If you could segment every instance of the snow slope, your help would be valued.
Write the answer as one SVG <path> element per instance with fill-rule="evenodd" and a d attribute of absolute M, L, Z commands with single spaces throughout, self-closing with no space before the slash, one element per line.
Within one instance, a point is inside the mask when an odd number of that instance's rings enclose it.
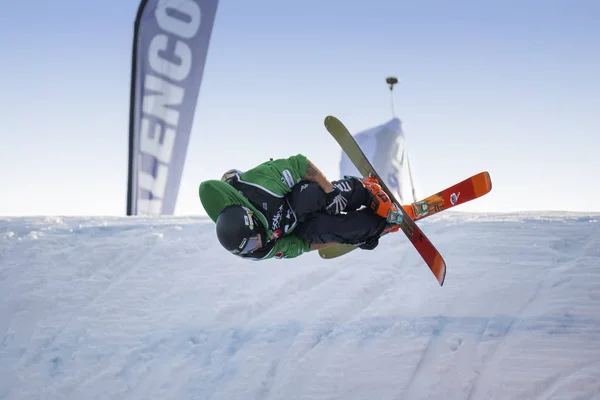
<path fill-rule="evenodd" d="M 600 399 L 600 214 L 536 213 L 489 215 L 448 212 L 419 223 L 445 257 L 449 272 L 442 288 L 401 233 L 387 236 L 375 252 L 357 251 L 336 260 L 323 261 L 314 252 L 296 259 L 259 262 L 240 260 L 221 249 L 213 233 L 213 223 L 203 218 L 0 218 L 0 399 L 541 399 Z"/>

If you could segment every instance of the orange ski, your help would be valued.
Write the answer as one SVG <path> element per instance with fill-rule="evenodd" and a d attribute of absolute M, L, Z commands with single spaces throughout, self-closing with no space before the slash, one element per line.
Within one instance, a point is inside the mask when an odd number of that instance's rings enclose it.
<path fill-rule="evenodd" d="M 468 178 L 460 182 L 424 199 L 402 207 L 413 220 L 417 221 L 426 217 L 478 198 L 490 192 L 492 187 L 491 179 L 489 173 L 484 171 Z"/>

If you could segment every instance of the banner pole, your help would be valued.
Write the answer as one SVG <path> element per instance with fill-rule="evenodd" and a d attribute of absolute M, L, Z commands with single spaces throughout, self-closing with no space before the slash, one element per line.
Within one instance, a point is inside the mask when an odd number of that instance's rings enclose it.
<path fill-rule="evenodd" d="M 395 77 L 391 76 L 386 78 L 386 83 L 388 83 L 390 90 L 391 108 L 393 117 L 396 117 L 393 95 L 393 86 L 398 83 L 398 79 Z"/>

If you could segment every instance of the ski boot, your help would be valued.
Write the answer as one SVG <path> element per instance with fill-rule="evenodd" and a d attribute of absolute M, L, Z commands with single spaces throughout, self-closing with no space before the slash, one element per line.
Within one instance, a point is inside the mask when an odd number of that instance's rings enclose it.
<path fill-rule="evenodd" d="M 382 236 L 388 233 L 392 233 L 396 232 L 400 229 L 400 225 L 399 225 L 395 223 L 388 223 L 380 235 L 381 236 Z"/>
<path fill-rule="evenodd" d="M 379 184 L 377 179 L 370 175 L 367 177 L 363 178 L 362 182 L 364 186 L 368 191 L 370 195 L 370 199 L 367 205 L 370 208 L 378 215 L 384 218 L 389 222 L 396 223 L 402 222 L 402 215 L 397 205 L 393 203 L 389 197 L 381 187 Z"/>

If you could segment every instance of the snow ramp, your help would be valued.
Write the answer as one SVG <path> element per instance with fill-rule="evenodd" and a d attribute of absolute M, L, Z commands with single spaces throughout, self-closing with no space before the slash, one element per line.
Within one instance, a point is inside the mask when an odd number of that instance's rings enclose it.
<path fill-rule="evenodd" d="M 402 234 L 388 235 L 375 251 L 357 251 L 335 260 L 321 260 L 315 251 L 295 259 L 254 262 L 236 258 L 219 247 L 211 220 L 199 217 L 123 218 L 46 217 L 0 218 L 0 399 L 541 399 L 600 399 L 600 214 L 558 213 L 477 214 L 448 212 L 419 223 L 446 260 L 449 272 L 442 288 Z"/>

